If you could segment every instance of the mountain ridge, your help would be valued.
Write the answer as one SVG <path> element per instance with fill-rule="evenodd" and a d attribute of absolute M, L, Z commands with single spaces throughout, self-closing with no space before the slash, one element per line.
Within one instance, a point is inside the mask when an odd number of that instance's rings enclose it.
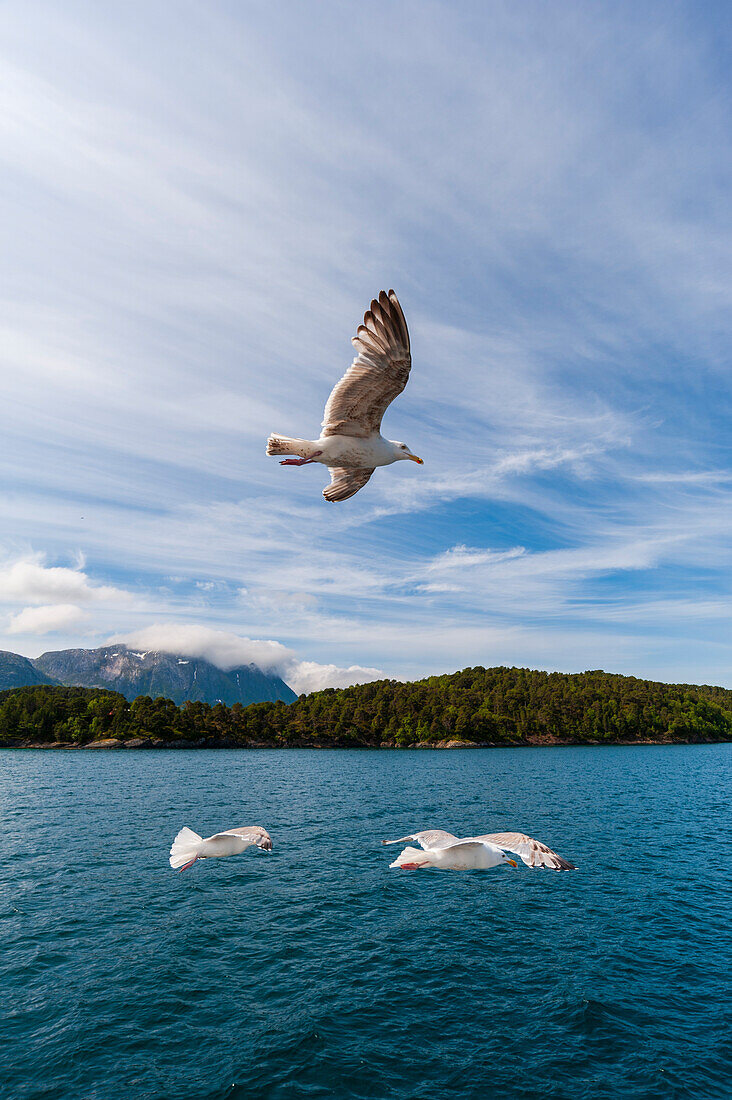
<path fill-rule="evenodd" d="M 253 664 L 237 666 L 227 671 L 202 658 L 155 650 L 139 651 L 122 644 L 88 649 L 75 649 L 48 651 L 33 659 L 0 650 L 0 689 L 47 684 L 103 689 L 117 691 L 130 701 L 141 695 L 170 698 L 178 705 L 187 701 L 247 705 L 257 702 L 293 701 L 297 696 L 279 676 L 266 673 Z"/>
<path fill-rule="evenodd" d="M 36 669 L 31 659 L 11 651 L 0 650 L 0 690 L 26 686 L 33 686 L 45 684 L 52 685 L 59 682 L 48 677 Z"/>

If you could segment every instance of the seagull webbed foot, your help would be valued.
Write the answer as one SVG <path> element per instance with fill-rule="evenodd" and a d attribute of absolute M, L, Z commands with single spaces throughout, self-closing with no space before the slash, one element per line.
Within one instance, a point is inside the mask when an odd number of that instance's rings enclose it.
<path fill-rule="evenodd" d="M 279 463 L 282 465 L 300 466 L 314 462 L 322 453 L 322 451 L 318 451 L 311 458 L 291 458 L 283 460 Z"/>

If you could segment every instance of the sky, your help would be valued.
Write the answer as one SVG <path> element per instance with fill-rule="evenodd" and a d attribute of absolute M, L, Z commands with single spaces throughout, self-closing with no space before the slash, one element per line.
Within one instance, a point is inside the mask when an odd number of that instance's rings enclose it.
<path fill-rule="evenodd" d="M 25 654 L 118 641 L 210 657 L 223 666 L 254 660 L 302 691 L 385 676 L 411 678 L 476 665 L 516 665 L 572 672 L 597 668 L 661 680 L 732 685 L 732 461 L 730 432 L 732 319 L 732 10 L 712 3 L 376 2 L 24 2 L 0 6 L 0 261 L 3 392 L 0 421 L 0 647 Z M 282 467 L 264 452 L 269 431 L 316 439 L 327 394 L 353 358 L 350 339 L 373 295 L 395 288 L 411 328 L 411 382 L 384 417 L 383 434 L 406 443 L 426 462 L 381 468 L 358 495 L 341 505 L 323 501 L 324 467 Z"/>

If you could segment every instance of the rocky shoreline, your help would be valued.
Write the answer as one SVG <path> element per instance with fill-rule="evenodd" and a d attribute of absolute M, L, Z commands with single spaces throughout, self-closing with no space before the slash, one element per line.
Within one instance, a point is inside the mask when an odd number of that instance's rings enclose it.
<path fill-rule="evenodd" d="M 481 742 L 453 739 L 447 739 L 435 742 L 421 742 L 406 744 L 384 741 L 376 745 L 347 746 L 315 740 L 275 744 L 268 742 L 237 742 L 227 739 L 214 741 L 209 739 L 165 741 L 161 739 L 140 737 L 123 740 L 112 738 L 102 739 L 81 744 L 70 742 L 21 742 L 11 745 L 0 744 L 0 748 L 58 750 L 147 750 L 240 749 L 335 749 L 347 747 L 372 750 L 395 750 L 399 751 L 501 748 L 587 746 L 612 745 L 684 745 L 701 743 L 682 738 L 670 739 L 605 740 L 573 740 L 537 735 L 520 741 Z M 727 743 L 719 741 L 702 743 Z"/>

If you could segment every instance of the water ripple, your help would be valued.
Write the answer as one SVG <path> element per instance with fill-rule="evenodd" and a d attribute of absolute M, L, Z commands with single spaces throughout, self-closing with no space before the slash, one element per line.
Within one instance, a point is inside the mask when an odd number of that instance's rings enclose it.
<path fill-rule="evenodd" d="M 297 752 L 100 754 L 1 752 L 2 859 L 0 863 L 0 922 L 4 984 L 5 1094 L 19 1100 L 196 1100 L 306 1098 L 432 1100 L 452 1095 L 465 1100 L 727 1097 L 731 1092 L 728 1060 L 730 944 L 725 932 L 732 900 L 729 874 L 715 862 L 732 838 L 724 791 L 732 757 L 730 746 L 650 747 L 449 753 Z M 557 875 L 526 870 L 457 874 L 390 872 L 381 840 L 433 823 L 466 833 L 509 827 L 531 831 L 580 864 L 577 874 Z M 175 876 L 166 865 L 167 846 L 183 822 L 204 832 L 251 819 L 271 827 L 276 851 L 198 866 Z"/>

